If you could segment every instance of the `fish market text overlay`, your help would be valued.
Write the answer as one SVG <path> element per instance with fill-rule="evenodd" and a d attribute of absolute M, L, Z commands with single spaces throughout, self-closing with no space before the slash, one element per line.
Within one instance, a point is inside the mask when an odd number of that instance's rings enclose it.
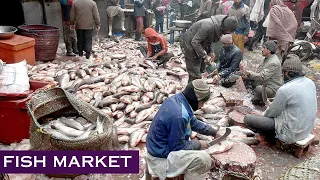
<path fill-rule="evenodd" d="M 128 174 L 139 174 L 139 151 L 0 151 L 0 173 L 43 173 L 70 174 L 81 173 L 85 174 L 92 173 L 105 173 Z"/>

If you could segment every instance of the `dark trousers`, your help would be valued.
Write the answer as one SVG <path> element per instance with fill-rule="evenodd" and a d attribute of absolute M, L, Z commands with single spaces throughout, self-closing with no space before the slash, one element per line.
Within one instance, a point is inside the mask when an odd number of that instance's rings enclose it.
<path fill-rule="evenodd" d="M 254 91 L 254 95 L 253 100 L 262 102 L 263 101 L 262 94 L 262 85 L 259 85 L 258 87 L 257 85 Z M 266 87 L 265 90 L 265 92 L 267 96 L 267 98 L 271 98 L 275 97 L 276 92 L 272 91 L 270 88 Z"/>
<path fill-rule="evenodd" d="M 259 131 L 266 135 L 268 135 L 273 138 L 275 137 L 275 120 L 276 119 L 267 117 L 255 115 L 247 115 L 244 117 L 244 121 L 246 125 L 248 128 L 253 130 L 254 131 Z"/>
<path fill-rule="evenodd" d="M 267 28 L 263 27 L 263 23 L 265 19 L 264 17 L 264 19 L 258 22 L 258 26 L 257 30 L 256 30 L 254 35 L 251 40 L 249 47 L 249 48 L 253 48 L 252 47 L 255 42 L 260 42 L 262 39 L 263 37 L 265 42 L 266 40 L 266 29 Z"/>
<path fill-rule="evenodd" d="M 78 29 L 76 30 L 77 34 L 77 45 L 79 53 L 79 56 L 83 56 L 83 51 L 87 52 L 86 53 L 86 58 L 89 60 L 92 49 L 92 41 L 93 29 L 88 30 Z"/>
<path fill-rule="evenodd" d="M 155 28 L 156 32 L 158 32 L 162 33 L 163 31 L 163 24 L 165 23 L 161 22 L 156 22 L 156 24 Z"/>
<path fill-rule="evenodd" d="M 163 31 L 164 17 L 163 15 L 156 15 L 156 23 L 155 28 L 156 32 L 161 32 L 162 34 Z"/>
<path fill-rule="evenodd" d="M 188 82 L 190 82 L 196 79 L 201 79 L 202 77 L 202 73 L 204 73 L 206 65 L 203 59 L 203 58 L 197 56 L 196 52 L 192 49 L 189 49 L 183 39 L 181 39 L 180 44 L 181 49 L 184 54 L 185 58 L 187 73 L 188 71 L 189 77 Z"/>
<path fill-rule="evenodd" d="M 75 30 L 71 30 L 69 24 L 65 23 L 63 27 L 64 42 L 65 42 L 67 53 L 72 53 L 72 52 L 77 54 L 78 53 L 77 44 L 76 34 Z"/>

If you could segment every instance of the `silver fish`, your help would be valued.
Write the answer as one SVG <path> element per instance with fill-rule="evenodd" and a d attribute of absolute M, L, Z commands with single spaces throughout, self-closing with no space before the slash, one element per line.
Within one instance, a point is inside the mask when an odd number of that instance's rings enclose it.
<path fill-rule="evenodd" d="M 201 109 L 204 113 L 209 114 L 214 114 L 218 112 L 222 112 L 223 110 L 220 108 L 215 106 L 209 105 L 203 105 L 205 106 L 201 107 Z"/>
<path fill-rule="evenodd" d="M 73 119 L 69 119 L 65 117 L 62 117 L 57 119 L 67 126 L 78 130 L 82 130 L 80 131 L 84 130 L 84 127 L 78 122 Z"/>
<path fill-rule="evenodd" d="M 153 112 L 153 108 L 151 106 L 151 108 L 143 110 L 137 114 L 136 121 L 136 123 L 139 123 L 143 121 Z"/>
<path fill-rule="evenodd" d="M 139 77 L 133 76 L 132 78 L 131 76 L 131 81 L 132 85 L 133 85 L 141 89 L 141 91 L 146 92 L 146 90 L 142 84 L 142 83 Z"/>
<path fill-rule="evenodd" d="M 133 100 L 132 99 L 130 95 L 126 95 L 122 96 L 119 100 L 122 102 L 126 103 L 127 104 L 131 104 Z"/>
<path fill-rule="evenodd" d="M 65 73 L 63 74 L 58 78 L 58 82 L 60 86 L 60 87 L 64 89 L 65 87 L 66 89 L 70 80 L 70 77 L 68 73 Z"/>
<path fill-rule="evenodd" d="M 115 112 L 117 109 L 118 104 L 111 104 L 110 107 L 112 112 Z"/>
<path fill-rule="evenodd" d="M 88 121 L 84 118 L 83 117 L 79 117 L 74 120 L 78 122 L 82 125 L 85 125 Z"/>
<path fill-rule="evenodd" d="M 219 144 L 214 144 L 216 145 L 210 146 L 207 150 L 207 152 L 210 154 L 216 154 L 228 151 L 229 150 L 233 147 L 233 143 L 234 142 L 230 141 L 226 140 L 228 141 L 223 141 Z"/>
<path fill-rule="evenodd" d="M 128 143 L 130 138 L 129 136 L 125 135 L 119 135 L 118 137 L 118 141 L 121 143 L 126 142 L 124 143 Z"/>
<path fill-rule="evenodd" d="M 121 102 L 117 104 L 117 108 L 115 109 L 120 110 L 124 110 L 126 108 L 127 104 L 123 102 Z"/>
<path fill-rule="evenodd" d="M 81 77 L 79 78 L 83 78 L 88 74 L 84 71 L 86 70 L 80 69 L 79 68 L 76 72 L 77 76 Z"/>
<path fill-rule="evenodd" d="M 138 130 L 133 132 L 130 136 L 130 138 L 129 143 L 130 147 L 135 147 L 141 140 L 143 136 L 146 132 L 146 130 L 144 129 L 140 129 Z"/>
<path fill-rule="evenodd" d="M 48 133 L 52 138 L 62 140 L 72 140 L 72 138 L 66 135 L 62 132 L 61 131 L 49 128 L 43 128 L 42 130 L 46 133 Z"/>
<path fill-rule="evenodd" d="M 135 111 L 131 111 L 129 115 L 130 118 L 136 118 L 136 117 L 138 113 Z"/>
<path fill-rule="evenodd" d="M 133 133 L 133 132 L 138 130 L 141 128 L 117 128 L 117 134 L 119 135 L 123 134 L 121 135 L 129 135 Z"/>
<path fill-rule="evenodd" d="M 60 121 L 56 121 L 50 126 L 54 129 L 56 129 L 60 131 L 68 136 L 73 137 L 77 137 L 81 135 L 84 131 L 77 130 L 73 128 L 71 128 L 67 126 L 61 122 Z"/>
<path fill-rule="evenodd" d="M 127 86 L 119 88 L 117 92 L 125 91 L 130 92 L 140 92 L 140 88 L 136 87 L 138 86 L 131 85 L 129 86 Z"/>

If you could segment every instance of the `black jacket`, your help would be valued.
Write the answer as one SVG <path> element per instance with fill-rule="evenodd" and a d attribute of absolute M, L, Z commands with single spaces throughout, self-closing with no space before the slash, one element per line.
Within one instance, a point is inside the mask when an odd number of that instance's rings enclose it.
<path fill-rule="evenodd" d="M 195 53 L 199 56 L 197 57 L 202 57 L 207 54 L 208 49 L 210 53 L 211 52 L 215 52 L 214 51 L 213 43 L 217 42 L 220 40 L 221 32 L 221 26 L 223 19 L 227 16 L 223 15 L 217 15 L 215 16 L 211 16 L 211 18 L 202 19 L 202 20 L 196 22 L 187 30 L 183 36 L 183 41 L 180 43 L 185 43 L 186 51 L 195 51 Z"/>
<path fill-rule="evenodd" d="M 233 45 L 228 49 L 227 49 L 224 47 L 221 48 L 220 52 L 220 56 L 219 60 L 220 60 L 217 66 L 218 66 L 219 74 L 222 78 L 224 78 L 228 76 L 232 73 L 239 70 L 239 66 L 242 59 L 242 52 L 237 46 Z"/>
<path fill-rule="evenodd" d="M 140 16 L 145 16 L 145 13 L 144 0 L 135 0 L 134 3 L 134 15 L 135 17 Z"/>

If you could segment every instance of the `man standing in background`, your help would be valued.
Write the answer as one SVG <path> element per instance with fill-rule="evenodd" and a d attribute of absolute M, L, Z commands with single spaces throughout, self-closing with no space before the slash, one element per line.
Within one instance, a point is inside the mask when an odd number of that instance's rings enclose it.
<path fill-rule="evenodd" d="M 244 4 L 241 0 L 234 0 L 234 2 L 233 4 L 228 11 L 228 16 L 235 16 L 238 22 L 238 27 L 232 35 L 234 44 L 243 52 L 244 52 L 244 43 L 247 41 L 250 28 L 249 18 L 250 16 L 250 10 L 248 6 Z"/>
<path fill-rule="evenodd" d="M 60 2 L 62 11 L 63 25 L 63 32 L 64 40 L 67 52 L 66 55 L 69 56 L 74 56 L 77 54 L 78 54 L 77 44 L 76 33 L 74 29 L 72 30 L 70 27 L 70 13 L 72 5 L 74 1 L 75 0 L 61 0 Z"/>
<path fill-rule="evenodd" d="M 136 19 L 136 23 L 135 40 L 137 41 L 141 41 L 141 34 L 144 28 L 144 18 L 146 13 L 144 5 L 144 0 L 134 0 L 134 15 Z"/>
<path fill-rule="evenodd" d="M 267 22 L 267 28 L 266 35 L 272 40 L 277 40 L 278 44 L 278 48 L 276 53 L 280 61 L 281 63 L 283 59 L 287 54 L 288 49 L 291 43 L 295 41 L 296 32 L 298 24 L 294 14 L 289 7 L 285 5 L 282 1 L 283 0 L 271 0 L 271 6 L 272 6 L 269 13 L 269 20 Z"/>
<path fill-rule="evenodd" d="M 119 5 L 120 0 L 107 0 L 107 9 L 108 23 L 109 31 L 108 36 L 111 37 L 112 35 L 113 24 L 113 20 L 115 16 L 119 16 L 121 21 L 121 29 L 122 31 L 126 31 L 126 30 L 124 26 L 125 22 L 125 15 L 124 11 Z"/>
<path fill-rule="evenodd" d="M 266 27 L 263 27 L 263 24 L 270 10 L 270 4 L 271 0 L 257 0 L 255 5 L 254 6 L 250 15 L 250 20 L 256 23 L 257 23 L 257 29 L 249 44 L 248 50 L 251 51 L 253 51 L 253 45 L 261 42 L 262 38 L 264 39 L 264 43 L 267 39 L 266 34 Z"/>
<path fill-rule="evenodd" d="M 76 29 L 77 37 L 77 43 L 79 52 L 79 56 L 82 57 L 83 55 L 83 51 L 87 52 L 86 53 L 85 55 L 87 60 L 88 59 L 89 59 L 91 54 L 92 48 L 92 43 L 93 29 L 95 25 L 97 31 L 101 30 L 100 29 L 100 17 L 98 11 L 98 9 L 96 3 L 92 0 L 78 0 L 76 1 L 75 1 L 71 9 L 71 15 L 70 19 L 71 29 Z"/>

